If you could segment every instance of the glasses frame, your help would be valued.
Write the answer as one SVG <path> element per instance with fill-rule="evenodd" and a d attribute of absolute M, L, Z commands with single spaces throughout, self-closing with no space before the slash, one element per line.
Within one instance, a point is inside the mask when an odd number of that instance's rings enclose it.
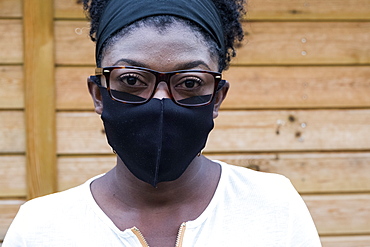
<path fill-rule="evenodd" d="M 221 85 L 222 78 L 222 74 L 219 72 L 203 70 L 182 70 L 166 72 L 161 72 L 153 70 L 147 68 L 132 66 L 108 66 L 110 67 L 96 68 L 95 71 L 95 76 L 104 76 L 105 78 L 106 85 L 102 85 L 100 81 L 100 86 L 106 87 L 109 95 L 111 99 L 120 102 L 128 104 L 134 104 L 138 105 L 147 103 L 148 101 L 152 99 L 160 82 L 164 81 L 167 85 L 170 97 L 173 102 L 178 105 L 187 107 L 202 106 L 210 104 L 213 100 L 215 96 L 217 91 L 225 84 L 223 82 Z M 112 96 L 110 85 L 110 80 L 109 82 L 111 72 L 116 69 L 134 69 L 146 71 L 151 73 L 155 76 L 156 80 L 154 88 L 152 94 L 145 101 L 141 102 L 133 102 L 121 100 L 116 98 Z M 212 96 L 209 102 L 197 104 L 184 104 L 175 100 L 171 91 L 170 82 L 170 78 L 174 75 L 181 73 L 190 73 L 188 72 L 202 73 L 206 73 L 212 75 L 215 81 Z"/>

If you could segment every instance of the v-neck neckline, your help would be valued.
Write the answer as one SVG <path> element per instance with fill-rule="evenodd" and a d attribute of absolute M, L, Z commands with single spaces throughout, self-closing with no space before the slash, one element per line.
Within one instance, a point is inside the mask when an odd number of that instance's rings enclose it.
<path fill-rule="evenodd" d="M 195 228 L 201 225 L 212 213 L 212 212 L 218 203 L 220 197 L 225 187 L 225 182 L 227 175 L 227 169 L 224 169 L 225 163 L 218 161 L 213 161 L 220 165 L 221 172 L 219 180 L 215 191 L 212 198 L 209 203 L 205 209 L 196 219 L 185 222 L 188 229 Z M 105 174 L 101 174 L 92 178 L 85 182 L 85 189 L 88 190 L 86 198 L 88 204 L 99 218 L 99 219 L 116 233 L 122 236 L 129 234 L 131 238 L 133 234 L 131 230 L 131 227 L 124 230 L 120 230 L 108 216 L 104 212 L 97 203 L 94 198 L 91 189 L 91 185 L 93 181 L 103 176 Z"/>

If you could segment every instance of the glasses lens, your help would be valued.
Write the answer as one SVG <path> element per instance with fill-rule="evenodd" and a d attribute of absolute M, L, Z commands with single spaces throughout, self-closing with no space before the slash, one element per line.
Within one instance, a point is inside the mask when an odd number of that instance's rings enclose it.
<path fill-rule="evenodd" d="M 154 73 L 138 68 L 115 68 L 110 71 L 109 84 L 110 92 L 112 97 L 117 100 L 128 103 L 143 103 L 150 98 L 154 91 L 157 78 Z M 168 85 L 173 98 L 178 104 L 186 106 L 194 106 L 207 104 L 212 100 L 216 82 L 215 77 L 212 73 L 195 71 L 183 71 L 176 73 L 171 73 Z"/>
<path fill-rule="evenodd" d="M 156 78 L 152 73 L 143 70 L 135 69 L 123 68 L 115 69 L 111 71 L 109 80 L 110 84 L 110 91 L 113 98 L 129 103 L 138 103 L 143 102 L 149 98 L 154 90 Z"/>
<path fill-rule="evenodd" d="M 171 91 L 175 100 L 180 104 L 189 106 L 194 105 L 200 105 L 209 103 L 211 100 L 214 92 L 215 82 L 214 76 L 212 74 L 199 72 L 185 72 L 183 73 L 178 73 L 172 76 L 170 82 Z"/>

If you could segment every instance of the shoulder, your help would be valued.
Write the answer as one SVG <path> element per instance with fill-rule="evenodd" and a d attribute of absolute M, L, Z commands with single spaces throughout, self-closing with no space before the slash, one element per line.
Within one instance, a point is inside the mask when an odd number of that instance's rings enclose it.
<path fill-rule="evenodd" d="M 226 164 L 227 163 L 219 162 L 222 167 L 222 173 L 221 177 L 223 196 L 225 200 L 227 200 L 240 207 L 247 207 L 251 209 L 253 208 L 261 212 L 261 210 L 286 212 L 286 213 L 294 208 L 298 203 L 300 208 L 303 203 L 302 199 L 288 178 L 282 175 L 256 171 L 249 169 Z"/>
<path fill-rule="evenodd" d="M 22 222 L 27 225 L 32 224 L 31 228 L 37 224 L 40 225 L 48 225 L 63 215 L 71 215 L 64 212 L 75 212 L 78 210 L 79 206 L 83 204 L 83 199 L 85 196 L 84 184 L 79 186 L 62 192 L 60 192 L 48 195 L 33 199 L 27 202 L 21 206 L 19 212 L 17 213 L 16 220 Z"/>
<path fill-rule="evenodd" d="M 264 244 L 267 235 L 272 242 L 262 246 L 270 246 L 279 243 L 290 243 L 283 245 L 290 246 L 320 246 L 316 229 L 308 210 L 304 202 L 288 178 L 281 175 L 256 171 L 246 168 L 229 165 L 222 162 L 217 162 L 221 164 L 223 175 L 221 175 L 222 183 L 222 194 L 220 202 L 228 209 L 225 218 L 233 220 L 232 226 L 238 225 L 243 229 L 250 233 L 250 239 L 259 239 L 256 243 L 262 241 Z M 259 236 L 262 238 L 255 238 Z"/>
<path fill-rule="evenodd" d="M 89 198 L 92 197 L 90 189 L 90 186 L 93 181 L 105 174 L 102 174 L 91 178 L 84 183 L 75 187 L 59 192 L 39 197 L 26 202 L 21 208 L 48 208 L 53 207 L 54 209 L 59 207 L 61 208 L 70 207 L 74 207 L 79 202 L 84 201 Z"/>
<path fill-rule="evenodd" d="M 69 206 L 69 204 L 73 203 L 77 203 L 78 201 L 83 200 L 81 196 L 87 192 L 86 190 L 86 186 L 87 185 L 83 184 L 78 186 L 64 191 L 51 194 L 36 198 L 28 201 L 24 204 L 22 205 L 22 209 L 31 209 L 47 211 L 52 208 L 54 209 L 53 211 L 58 208 L 70 207 Z"/>
<path fill-rule="evenodd" d="M 26 246 L 25 242 L 31 246 L 47 246 L 38 243 L 42 241 L 46 243 L 52 242 L 56 239 L 63 239 L 65 235 L 72 235 L 87 223 L 83 221 L 85 215 L 93 211 L 91 206 L 93 199 L 90 190 L 90 185 L 94 178 L 81 185 L 68 190 L 33 199 L 27 202 L 21 206 L 8 231 L 4 240 L 4 246 Z"/>
<path fill-rule="evenodd" d="M 287 190 L 295 190 L 289 179 L 284 176 L 279 174 L 269 173 L 257 171 L 242 167 L 238 166 L 231 165 L 220 161 L 216 161 L 222 166 L 222 171 L 227 184 L 235 188 L 235 189 L 257 191 L 258 193 L 265 192 L 270 194 L 276 191 Z"/>
<path fill-rule="evenodd" d="M 89 180 L 83 184 L 73 188 L 60 192 L 36 198 L 26 202 L 26 203 L 21 206 L 19 211 L 16 216 L 15 221 L 26 222 L 28 226 L 28 224 L 32 224 L 47 225 L 60 218 L 66 218 L 70 217 L 72 218 L 84 211 L 90 202 L 90 199 L 92 196 L 90 192 L 90 184 L 95 178 Z"/>

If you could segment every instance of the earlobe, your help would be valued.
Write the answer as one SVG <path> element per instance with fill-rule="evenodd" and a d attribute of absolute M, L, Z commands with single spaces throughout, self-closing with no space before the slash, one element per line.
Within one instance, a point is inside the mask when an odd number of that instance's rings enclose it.
<path fill-rule="evenodd" d="M 97 84 L 92 81 L 91 78 L 88 78 L 87 81 L 88 88 L 91 96 L 93 100 L 95 109 L 95 112 L 101 115 L 103 110 L 103 105 L 101 93 L 99 88 Z"/>
<path fill-rule="evenodd" d="M 230 86 L 229 84 L 230 83 L 226 81 L 224 86 L 216 93 L 215 100 L 214 108 L 213 113 L 213 117 L 214 119 L 217 118 L 218 114 L 220 108 L 222 103 L 226 97 L 228 91 Z"/>

